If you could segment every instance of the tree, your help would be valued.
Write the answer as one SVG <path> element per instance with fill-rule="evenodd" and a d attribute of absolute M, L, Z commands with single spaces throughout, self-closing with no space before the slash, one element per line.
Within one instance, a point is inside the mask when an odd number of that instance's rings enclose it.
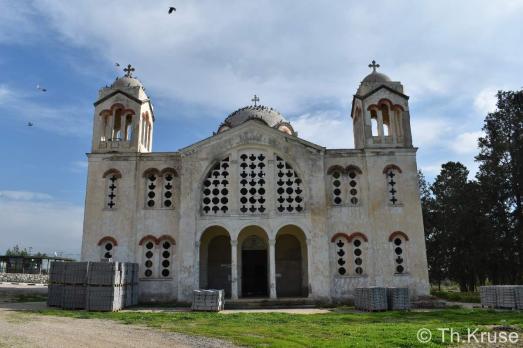
<path fill-rule="evenodd" d="M 22 249 L 19 245 L 15 245 L 15 246 L 9 249 L 7 249 L 6 254 L 6 256 L 29 256 L 29 253 L 26 248 L 24 248 Z"/>
<path fill-rule="evenodd" d="M 479 139 L 480 154 L 475 158 L 480 164 L 477 178 L 482 190 L 485 205 L 483 209 L 491 227 L 491 237 L 490 256 L 492 260 L 488 268 L 489 277 L 495 283 L 523 283 L 523 211 L 522 207 L 523 193 L 523 90 L 518 91 L 498 91 L 497 111 L 487 114 L 483 128 L 485 136 Z"/>

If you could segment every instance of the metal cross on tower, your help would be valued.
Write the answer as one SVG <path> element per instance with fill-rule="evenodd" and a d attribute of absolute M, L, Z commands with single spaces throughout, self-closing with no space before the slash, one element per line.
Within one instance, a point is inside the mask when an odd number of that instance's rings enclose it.
<path fill-rule="evenodd" d="M 257 106 L 257 102 L 261 101 L 260 100 L 258 96 L 256 95 L 254 95 L 253 99 L 250 100 L 253 102 L 254 102 L 254 106 Z"/>
<path fill-rule="evenodd" d="M 128 66 L 122 70 L 126 73 L 125 76 L 126 77 L 132 77 L 132 74 L 135 70 L 136 69 L 132 67 L 131 64 L 128 64 Z"/>
<path fill-rule="evenodd" d="M 369 64 L 368 67 L 373 69 L 373 72 L 376 72 L 376 69 L 380 67 L 380 65 L 375 62 L 377 61 L 373 60 L 371 63 L 373 64 Z"/>

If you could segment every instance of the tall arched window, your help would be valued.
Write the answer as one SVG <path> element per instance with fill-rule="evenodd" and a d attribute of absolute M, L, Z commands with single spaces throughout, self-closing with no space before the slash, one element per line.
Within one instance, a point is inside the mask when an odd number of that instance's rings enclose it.
<path fill-rule="evenodd" d="M 173 278 L 174 249 L 175 241 L 172 237 L 168 236 L 163 236 L 159 238 L 159 268 L 160 266 L 159 276 L 162 278 Z"/>
<path fill-rule="evenodd" d="M 349 205 L 354 206 L 358 206 L 360 203 L 360 178 L 362 171 L 358 167 L 353 165 L 349 165 L 346 169 L 348 178 L 348 197 Z"/>
<path fill-rule="evenodd" d="M 281 213 L 299 213 L 304 210 L 303 193 L 303 188 L 302 181 L 291 165 L 278 156 L 276 156 L 276 176 L 277 210 Z"/>
<path fill-rule="evenodd" d="M 172 169 L 168 168 L 161 171 L 162 187 L 162 208 L 172 209 L 175 207 L 174 202 L 174 179 L 177 173 Z"/>
<path fill-rule="evenodd" d="M 266 210 L 266 178 L 267 158 L 264 153 L 257 151 L 245 151 L 239 155 L 239 169 L 240 207 L 240 213 L 245 214 L 264 213 Z"/>
<path fill-rule="evenodd" d="M 230 169 L 229 157 L 227 157 L 222 160 L 215 163 L 208 173 L 203 183 L 202 190 L 202 210 L 203 214 L 224 214 L 228 212 L 229 208 L 229 193 L 230 187 L 229 183 Z"/>
<path fill-rule="evenodd" d="M 117 206 L 118 187 L 119 181 L 122 177 L 119 171 L 115 169 L 111 169 L 105 172 L 104 177 L 106 186 L 105 205 L 106 209 L 114 210 Z"/>
<path fill-rule="evenodd" d="M 174 181 L 176 174 L 175 170 L 171 168 L 166 168 L 160 172 L 156 169 L 152 168 L 144 171 L 145 187 L 145 207 L 149 209 L 157 208 L 174 209 Z"/>
<path fill-rule="evenodd" d="M 144 237 L 140 240 L 139 244 L 142 250 L 142 260 L 140 268 L 142 272 L 141 276 L 147 279 L 149 279 L 157 277 L 158 263 L 158 247 L 157 249 L 158 240 L 153 236 L 148 236 Z"/>
<path fill-rule="evenodd" d="M 345 200 L 344 188 L 343 181 L 344 183 L 343 176 L 344 170 L 340 167 L 333 167 L 331 171 L 330 178 L 332 194 L 332 203 L 339 206 L 343 204 Z"/>
<path fill-rule="evenodd" d="M 365 274 L 367 265 L 366 258 L 367 254 L 368 240 L 366 236 L 362 233 L 358 232 L 354 232 L 349 236 L 349 240 L 351 244 L 352 253 L 351 254 L 351 259 L 352 263 L 351 274 L 357 276 L 361 276 Z"/>
<path fill-rule="evenodd" d="M 159 171 L 156 169 L 149 169 L 144 173 L 145 181 L 145 204 L 146 208 L 154 208 L 159 206 L 158 201 L 160 194 L 161 190 L 161 186 Z"/>
<path fill-rule="evenodd" d="M 392 252 L 394 260 L 394 274 L 403 274 L 408 272 L 407 261 L 408 260 L 407 253 L 407 246 L 409 239 L 407 235 L 402 232 L 398 231 L 391 234 L 389 238 L 389 242 L 391 243 Z"/>
<path fill-rule="evenodd" d="M 398 192 L 399 186 L 398 184 L 400 176 L 402 172 L 400 168 L 395 165 L 389 165 L 385 167 L 384 172 L 387 184 L 387 191 L 388 201 L 391 206 L 396 206 L 400 205 L 400 201 Z"/>
<path fill-rule="evenodd" d="M 371 132 L 372 136 L 377 136 L 379 135 L 378 126 L 377 112 L 375 109 L 371 109 L 370 111 L 371 121 Z"/>
<path fill-rule="evenodd" d="M 349 236 L 344 233 L 337 233 L 331 238 L 331 242 L 334 243 L 334 252 L 333 256 L 335 260 L 335 274 L 342 276 L 349 275 L 349 266 L 348 259 L 351 255 L 348 253 L 349 245 Z"/>
<path fill-rule="evenodd" d="M 116 251 L 117 243 L 117 242 L 114 238 L 110 237 L 103 237 L 98 243 L 98 245 L 100 249 L 100 259 L 103 260 L 112 260 L 114 257 Z"/>

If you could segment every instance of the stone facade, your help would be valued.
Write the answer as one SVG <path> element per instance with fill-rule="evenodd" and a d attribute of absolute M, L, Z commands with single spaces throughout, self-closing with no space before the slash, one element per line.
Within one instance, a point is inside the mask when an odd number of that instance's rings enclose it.
<path fill-rule="evenodd" d="M 0 282 L 13 283 L 19 283 L 42 284 L 48 284 L 48 275 L 40 274 L 32 274 L 12 273 L 0 273 Z"/>
<path fill-rule="evenodd" d="M 400 83 L 391 81 L 386 75 L 374 71 L 363 80 L 354 98 L 351 112 L 356 149 L 327 149 L 299 138 L 289 122 L 274 109 L 261 106 L 243 107 L 225 119 L 213 136 L 175 152 L 152 153 L 153 107 L 140 82 L 131 76 L 117 79 L 112 86 L 102 89 L 95 105 L 92 151 L 88 154 L 89 164 L 82 250 L 82 260 L 93 261 L 108 258 L 118 261 L 140 263 L 141 301 L 176 301 L 190 302 L 193 288 L 221 288 L 233 299 L 245 297 L 307 297 L 320 301 L 341 301 L 351 298 L 356 286 L 409 286 L 412 296 L 427 295 L 429 290 L 425 244 L 417 178 L 416 149 L 412 146 L 408 100 Z"/>

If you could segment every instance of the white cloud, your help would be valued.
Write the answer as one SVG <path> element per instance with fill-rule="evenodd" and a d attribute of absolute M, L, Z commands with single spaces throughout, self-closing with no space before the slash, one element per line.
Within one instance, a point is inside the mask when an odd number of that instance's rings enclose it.
<path fill-rule="evenodd" d="M 71 171 L 75 173 L 85 173 L 88 167 L 88 163 L 85 159 L 84 161 L 73 161 L 71 164 Z"/>
<path fill-rule="evenodd" d="M 416 118 L 411 118 L 411 126 L 414 146 L 422 148 L 426 148 L 440 144 L 444 142 L 446 137 L 451 129 L 451 124 L 445 119 L 440 117 L 428 118 Z"/>
<path fill-rule="evenodd" d="M 329 148 L 353 148 L 354 144 L 351 120 L 348 116 L 343 117 L 338 111 L 328 111 L 326 112 L 319 112 L 304 114 L 291 120 L 292 125 L 297 132 L 299 137 L 319 145 Z"/>
<path fill-rule="evenodd" d="M 54 200 L 49 194 L 20 191 L 2 191 L 0 197 L 0 218 L 1 224 L 0 253 L 17 244 L 26 248 L 32 247 L 33 252 L 44 252 L 52 255 L 54 251 L 63 252 L 64 256 L 68 255 L 78 257 L 81 244 L 81 240 L 83 216 L 83 208 L 67 203 Z"/>
<path fill-rule="evenodd" d="M 481 117 L 485 117 L 488 113 L 492 113 L 496 110 L 497 98 L 496 96 L 498 89 L 492 88 L 491 86 L 480 91 L 474 100 L 474 106 L 476 110 L 480 115 Z"/>
<path fill-rule="evenodd" d="M 458 154 L 465 155 L 470 155 L 478 153 L 478 138 L 485 134 L 481 131 L 477 131 L 475 132 L 465 132 L 460 134 L 452 141 L 451 141 L 449 145 L 451 150 Z"/>
<path fill-rule="evenodd" d="M 48 194 L 44 193 L 25 191 L 0 191 L 0 199 L 23 201 L 40 200 L 48 200 L 52 199 L 52 196 Z"/>

